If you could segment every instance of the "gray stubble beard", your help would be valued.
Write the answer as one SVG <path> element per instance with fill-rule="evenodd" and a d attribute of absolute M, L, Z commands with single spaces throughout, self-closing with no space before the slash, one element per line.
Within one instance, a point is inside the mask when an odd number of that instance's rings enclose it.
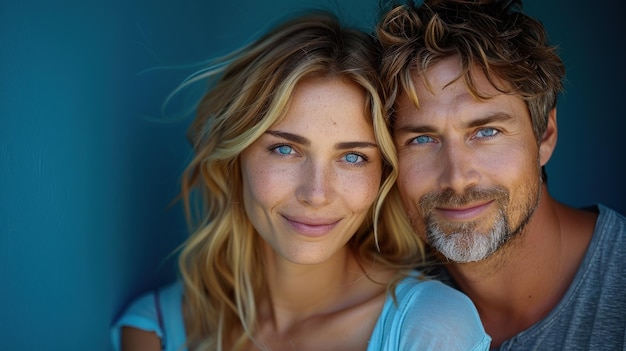
<path fill-rule="evenodd" d="M 427 196 L 420 202 L 420 209 L 424 217 L 426 228 L 426 235 L 429 245 L 450 261 L 458 263 L 466 263 L 480 261 L 489 257 L 521 233 L 537 208 L 539 203 L 541 191 L 541 183 L 535 197 L 529 199 L 523 204 L 521 221 L 516 228 L 510 228 L 510 221 L 506 213 L 509 196 L 508 191 L 499 187 L 485 191 L 473 189 L 460 196 L 449 193 Z M 488 232 L 477 232 L 478 222 L 461 223 L 450 233 L 445 233 L 437 222 L 435 216 L 432 211 L 434 207 L 439 206 L 443 203 L 462 203 L 472 199 L 489 198 L 494 199 L 499 207 L 494 223 Z"/>
<path fill-rule="evenodd" d="M 509 228 L 507 217 L 500 210 L 492 228 L 488 233 L 477 233 L 475 229 L 477 227 L 477 223 L 466 223 L 453 233 L 447 234 L 442 231 L 434 219 L 430 215 L 427 219 L 427 237 L 430 245 L 449 260 L 458 263 L 464 263 L 480 261 L 490 256 L 496 251 L 515 234 L 507 228 Z"/>

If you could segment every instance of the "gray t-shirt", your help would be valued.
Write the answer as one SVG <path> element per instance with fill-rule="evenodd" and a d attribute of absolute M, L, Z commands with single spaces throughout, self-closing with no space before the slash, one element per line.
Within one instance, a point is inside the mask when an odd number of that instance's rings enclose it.
<path fill-rule="evenodd" d="M 505 342 L 496 350 L 503 351 L 540 350 L 561 350 L 574 351 L 579 350 L 626 351 L 626 217 L 602 205 L 598 205 L 599 214 L 592 239 L 582 262 L 571 285 L 558 305 L 543 319 L 531 327 Z"/>

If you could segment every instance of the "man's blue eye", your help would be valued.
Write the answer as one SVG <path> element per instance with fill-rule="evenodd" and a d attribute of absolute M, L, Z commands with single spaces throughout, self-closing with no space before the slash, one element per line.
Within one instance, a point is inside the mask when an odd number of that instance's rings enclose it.
<path fill-rule="evenodd" d="M 477 136 L 478 137 L 480 138 L 491 137 L 497 134 L 498 132 L 499 131 L 493 128 L 483 128 L 478 131 Z"/>
<path fill-rule="evenodd" d="M 433 139 L 431 137 L 423 135 L 422 135 L 413 139 L 413 142 L 419 144 L 427 143 L 432 142 Z"/>
<path fill-rule="evenodd" d="M 355 163 L 363 161 L 363 157 L 360 155 L 352 153 L 345 155 L 345 160 L 349 163 Z"/>

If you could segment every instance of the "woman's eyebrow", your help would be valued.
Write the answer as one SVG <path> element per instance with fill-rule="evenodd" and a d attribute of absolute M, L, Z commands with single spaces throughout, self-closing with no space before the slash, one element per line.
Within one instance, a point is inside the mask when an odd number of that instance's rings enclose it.
<path fill-rule="evenodd" d="M 277 137 L 285 139 L 298 144 L 306 146 L 310 146 L 311 142 L 307 138 L 291 133 L 273 130 L 267 130 L 266 133 Z M 377 148 L 378 146 L 376 143 L 367 141 L 352 141 L 350 142 L 343 142 L 335 144 L 335 148 L 341 150 L 345 149 L 360 148 Z"/>
<path fill-rule="evenodd" d="M 337 143 L 335 146 L 336 149 L 341 150 L 347 149 L 362 148 L 376 148 L 379 146 L 375 143 L 366 141 L 355 141 L 351 142 L 345 142 Z"/>
<path fill-rule="evenodd" d="M 273 135 L 277 137 L 285 139 L 295 143 L 307 146 L 309 146 L 311 143 L 308 139 L 301 136 L 290 133 L 278 131 L 269 130 L 265 132 L 272 135 Z"/>

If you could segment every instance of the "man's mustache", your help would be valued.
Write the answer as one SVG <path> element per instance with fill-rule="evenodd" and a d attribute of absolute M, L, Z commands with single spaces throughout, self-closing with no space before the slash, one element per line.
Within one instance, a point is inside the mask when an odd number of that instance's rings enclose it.
<path fill-rule="evenodd" d="M 508 199 L 510 193 L 504 188 L 499 186 L 495 186 L 490 188 L 484 188 L 472 187 L 465 189 L 462 193 L 458 193 L 453 190 L 449 189 L 439 192 L 434 192 L 428 193 L 422 196 L 419 201 L 419 206 L 423 213 L 428 213 L 439 207 L 447 208 L 452 207 L 458 207 L 477 202 L 489 200 L 496 200 L 497 202 L 506 203 L 504 200 Z"/>

